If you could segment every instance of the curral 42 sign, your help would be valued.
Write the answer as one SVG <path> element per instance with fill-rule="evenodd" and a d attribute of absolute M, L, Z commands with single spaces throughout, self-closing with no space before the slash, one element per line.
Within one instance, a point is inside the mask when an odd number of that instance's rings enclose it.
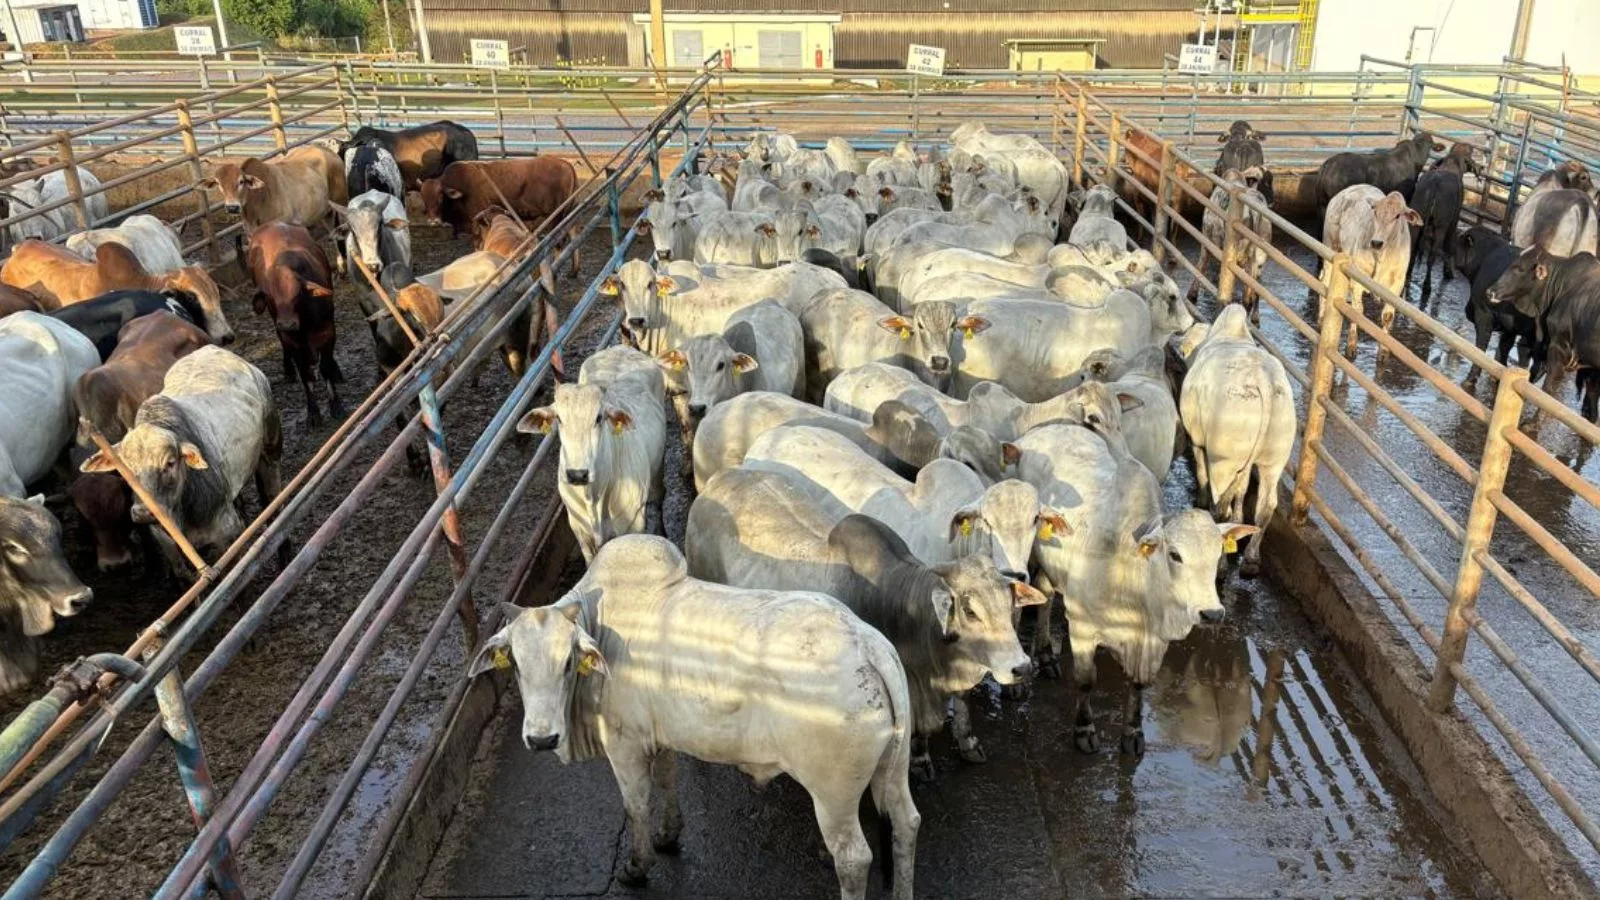
<path fill-rule="evenodd" d="M 504 69 L 510 67 L 508 42 L 503 40 L 479 39 L 471 39 L 471 61 L 473 66 Z"/>
<path fill-rule="evenodd" d="M 1216 45 L 1193 44 L 1186 43 L 1181 45 L 1178 67 L 1178 72 L 1186 74 L 1208 74 L 1216 70 L 1217 50 Z"/>
<path fill-rule="evenodd" d="M 945 60 L 945 52 L 944 48 L 910 44 L 908 48 L 906 71 L 913 74 L 933 76 L 937 77 L 943 75 Z"/>
<path fill-rule="evenodd" d="M 215 55 L 216 49 L 212 29 L 206 26 L 179 26 L 174 28 L 177 53 L 188 55 Z"/>

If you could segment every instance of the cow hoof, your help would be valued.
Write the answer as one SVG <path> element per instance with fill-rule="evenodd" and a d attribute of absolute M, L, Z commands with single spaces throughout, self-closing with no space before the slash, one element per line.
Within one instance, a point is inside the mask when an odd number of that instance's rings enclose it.
<path fill-rule="evenodd" d="M 654 838 L 652 843 L 655 850 L 660 853 L 670 855 L 676 855 L 681 849 L 678 835 L 659 835 Z"/>
<path fill-rule="evenodd" d="M 960 750 L 960 756 L 966 762 L 970 764 L 982 764 L 987 762 L 987 757 L 985 752 L 979 743 L 974 739 L 970 748 Z"/>
<path fill-rule="evenodd" d="M 934 782 L 936 776 L 934 766 L 930 756 L 922 756 L 914 758 L 911 762 L 909 769 L 911 778 L 919 783 L 930 784 Z"/>
<path fill-rule="evenodd" d="M 1145 751 L 1146 741 L 1142 731 L 1125 732 L 1120 743 L 1120 750 L 1123 755 L 1135 757 L 1142 757 Z"/>
<path fill-rule="evenodd" d="M 648 878 L 648 867 L 639 865 L 631 860 L 625 863 L 618 875 L 618 880 L 627 887 L 641 887 L 647 884 Z"/>
<path fill-rule="evenodd" d="M 1040 675 L 1051 680 L 1060 680 L 1062 677 L 1060 662 L 1058 658 L 1053 657 L 1040 664 L 1039 669 Z"/>
<path fill-rule="evenodd" d="M 1100 744 L 1097 732 L 1091 724 L 1090 726 L 1080 726 L 1075 729 L 1074 740 L 1074 745 L 1079 752 L 1085 754 L 1094 754 L 1099 752 Z"/>

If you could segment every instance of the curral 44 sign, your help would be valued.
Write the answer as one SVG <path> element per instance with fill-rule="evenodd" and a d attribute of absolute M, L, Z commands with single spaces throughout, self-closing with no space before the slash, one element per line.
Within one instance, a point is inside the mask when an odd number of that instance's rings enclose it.
<path fill-rule="evenodd" d="M 944 48 L 910 44 L 908 48 L 906 71 L 913 74 L 933 76 L 942 76 L 944 70 L 945 52 Z"/>
<path fill-rule="evenodd" d="M 503 40 L 477 39 L 471 39 L 471 61 L 473 66 L 505 69 L 510 67 L 508 42 Z"/>
<path fill-rule="evenodd" d="M 180 26 L 174 28 L 177 53 L 191 55 L 214 55 L 216 51 L 212 29 L 206 26 Z"/>
<path fill-rule="evenodd" d="M 1181 45 L 1178 67 L 1178 72 L 1186 74 L 1208 74 L 1216 70 L 1217 50 L 1216 45 L 1192 44 L 1186 43 Z"/>

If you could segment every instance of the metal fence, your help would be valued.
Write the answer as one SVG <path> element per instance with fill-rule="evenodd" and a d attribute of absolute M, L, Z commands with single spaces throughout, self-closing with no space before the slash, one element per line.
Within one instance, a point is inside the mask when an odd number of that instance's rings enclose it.
<path fill-rule="evenodd" d="M 1062 78 L 1056 96 L 1058 151 L 1073 156 L 1075 180 L 1123 185 L 1146 202 L 1149 213 L 1119 200 L 1124 210 L 1150 237 L 1153 253 L 1180 266 L 1218 298 L 1230 298 L 1240 286 L 1254 290 L 1282 327 L 1257 329 L 1256 336 L 1284 365 L 1299 388 L 1303 415 L 1297 460 L 1285 480 L 1293 490 L 1292 517 L 1303 523 L 1312 512 L 1341 542 L 1427 649 L 1421 657 L 1435 671 L 1428 706 L 1439 714 L 1453 708 L 1459 688 L 1589 845 L 1600 851 L 1600 833 L 1593 816 L 1528 741 L 1529 724 L 1517 719 L 1531 697 L 1567 738 L 1567 749 L 1587 760 L 1579 785 L 1591 785 L 1600 750 L 1572 705 L 1594 697 L 1564 697 L 1539 677 L 1480 612 L 1478 602 L 1486 575 L 1499 585 L 1589 677 L 1600 680 L 1600 661 L 1573 628 L 1520 580 L 1490 545 L 1501 520 L 1568 574 L 1580 595 L 1600 600 L 1600 575 L 1509 495 L 1508 479 L 1525 482 L 1530 471 L 1563 487 L 1575 502 L 1600 509 L 1600 489 L 1518 428 L 1526 410 L 1554 419 L 1589 451 L 1600 443 L 1600 428 L 1530 381 L 1526 370 L 1501 365 L 1463 337 L 1351 266 L 1350 261 L 1272 211 L 1261 209 L 1275 228 L 1318 261 L 1324 272 L 1312 272 L 1241 224 L 1244 201 L 1235 185 L 1226 212 L 1212 205 L 1210 165 L 1180 150 L 1177 139 L 1128 122 L 1120 100 L 1101 99 L 1076 80 Z M 1346 327 L 1377 345 L 1382 366 L 1402 366 L 1444 401 L 1487 428 L 1480 447 L 1464 449 L 1443 438 L 1339 347 Z M 1339 294 L 1351 282 L 1452 354 L 1481 369 L 1499 384 L 1492 402 L 1485 404 L 1439 370 L 1431 354 L 1420 354 Z M 1382 409 L 1470 490 L 1470 502 L 1452 512 L 1447 498 L 1419 484 L 1418 471 L 1395 461 L 1395 436 L 1371 425 L 1362 404 Z M 1288 300 L 1234 262 L 1237 248 L 1252 245 L 1319 298 L 1320 318 L 1307 322 Z M 1396 524 L 1396 488 L 1418 504 L 1458 549 L 1452 561 L 1422 550 L 1422 537 Z M 1526 691 L 1517 695 L 1490 688 L 1466 664 L 1471 636 Z M 1176 211 L 1180 198 L 1226 221 L 1225 244 L 1219 247 Z M 1427 620 L 1400 573 L 1408 565 L 1445 603 L 1443 619 Z M 1205 254 L 1225 261 L 1213 283 L 1173 238 L 1183 233 Z M 1138 181 L 1129 171 L 1135 159 L 1161 175 L 1154 187 Z M 1406 105 L 1410 128 L 1435 111 L 1415 100 Z M 1560 111 L 1528 109 L 1530 120 L 1567 123 Z M 1209 183 L 1202 191 L 1174 173 L 1189 166 Z M 1386 537 L 1375 544 L 1373 530 L 1356 527 L 1351 515 L 1365 517 Z M 1128 139 L 1135 134 L 1161 149 L 1153 156 Z M 1325 473 L 1340 486 L 1332 495 L 1318 480 Z M 1507 183 L 1528 183 L 1524 172 L 1510 172 Z"/>
<path fill-rule="evenodd" d="M 144 637 L 144 663 L 108 653 L 79 664 L 74 676 L 31 707 L 0 736 L 0 761 L 14 778 L 38 759 L 30 778 L 0 804 L 0 844 L 9 843 L 94 755 L 114 721 L 134 717 L 154 695 L 159 712 L 61 822 L 48 842 L 4 895 L 8 898 L 39 896 L 87 832 L 161 746 L 170 742 L 199 832 L 155 896 L 195 896 L 210 886 L 226 897 L 244 896 L 232 850 L 250 834 L 375 653 L 398 609 L 410 596 L 442 544 L 449 553 L 453 590 L 437 607 L 437 613 L 363 742 L 302 837 L 272 896 L 295 895 L 387 738 L 398 714 L 456 621 L 467 646 L 477 643 L 479 619 L 473 595 L 491 555 L 506 555 L 506 531 L 552 448 L 553 437 L 542 440 L 505 498 L 472 497 L 474 486 L 507 441 L 550 370 L 551 359 L 595 313 L 602 281 L 618 267 L 636 234 L 622 219 L 620 197 L 640 177 L 660 186 L 662 147 L 680 139 L 688 160 L 708 143 L 710 128 L 704 88 L 712 76 L 707 69 L 690 81 L 556 211 L 482 289 L 451 307 L 447 316 L 369 396 L 211 568 Z M 426 436 L 437 495 L 358 604 L 226 794 L 212 783 L 190 705 L 210 687 L 292 591 L 310 576 L 332 541 L 349 538 L 365 508 L 417 436 Z M 528 314 L 547 289 L 540 272 L 559 270 L 596 228 L 609 228 L 613 253 L 551 340 L 521 374 L 481 433 L 455 462 L 447 452 L 439 406 L 457 392 L 518 316 Z M 315 506 L 342 473 L 351 472 L 397 415 L 409 422 L 325 517 L 313 519 Z M 490 525 L 475 545 L 462 536 L 458 511 L 469 500 L 500 501 Z M 231 628 L 212 637 L 224 610 L 268 572 L 264 564 L 278 554 L 282 565 Z M 559 504 L 551 503 L 518 565 L 526 570 L 555 520 Z M 368 844 L 381 851 L 398 830 L 404 802 L 386 816 Z M 180 660 L 215 636 L 216 644 L 186 680 L 180 675 Z M 382 857 L 372 852 L 353 883 L 366 884 Z M 463 682 L 440 715 L 448 722 L 466 687 Z M 288 542 L 294 529 L 314 529 L 296 550 Z M 600 342 L 614 339 L 620 319 L 613 313 Z M 406 781 L 413 791 L 425 752 Z"/>

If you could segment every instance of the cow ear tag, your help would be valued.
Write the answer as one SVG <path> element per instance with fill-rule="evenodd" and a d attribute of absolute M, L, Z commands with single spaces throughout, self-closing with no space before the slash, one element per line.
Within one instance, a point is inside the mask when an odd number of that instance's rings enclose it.
<path fill-rule="evenodd" d="M 1038 539 L 1045 541 L 1051 541 L 1054 537 L 1054 525 L 1048 520 L 1042 521 L 1038 530 Z"/>
<path fill-rule="evenodd" d="M 971 340 L 974 335 L 974 330 L 971 326 L 964 328 L 964 338 L 967 340 Z"/>
<path fill-rule="evenodd" d="M 972 523 L 970 519 L 964 519 L 961 524 L 960 528 L 962 537 L 970 537 L 972 533 L 973 529 Z"/>
<path fill-rule="evenodd" d="M 1238 551 L 1237 539 L 1230 534 L 1223 537 L 1222 544 L 1223 552 L 1227 554 L 1231 554 Z"/>
<path fill-rule="evenodd" d="M 613 435 L 621 435 L 624 429 L 624 426 L 621 420 L 613 420 L 612 425 Z"/>
<path fill-rule="evenodd" d="M 492 650 L 491 657 L 493 666 L 497 669 L 508 669 L 512 667 L 511 659 L 507 650 L 503 647 L 497 647 Z"/>
<path fill-rule="evenodd" d="M 587 676 L 593 673 L 596 669 L 596 665 L 594 656 L 586 653 L 581 655 L 577 667 L 577 671 L 580 676 Z"/>

